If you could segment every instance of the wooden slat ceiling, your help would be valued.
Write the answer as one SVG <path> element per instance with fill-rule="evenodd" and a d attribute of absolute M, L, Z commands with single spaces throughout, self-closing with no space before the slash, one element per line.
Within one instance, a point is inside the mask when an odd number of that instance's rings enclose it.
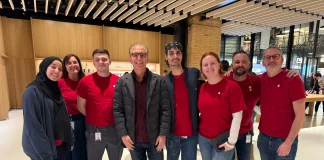
<path fill-rule="evenodd" d="M 0 9 L 2 5 L 13 10 L 21 10 L 21 7 L 24 11 L 35 12 L 42 12 L 46 14 L 64 15 L 71 17 L 80 17 L 98 19 L 105 21 L 115 21 L 124 23 L 128 23 L 144 25 L 151 25 L 164 27 L 186 18 L 190 15 L 193 15 L 215 7 L 227 0 L 0 0 Z"/>
<path fill-rule="evenodd" d="M 289 26 L 299 24 L 310 22 L 322 19 L 322 15 L 324 14 L 324 0 L 261 0 L 263 1 L 257 0 L 248 1 L 246 0 L 241 0 L 234 3 L 212 11 L 206 13 L 206 18 L 220 18 L 231 22 L 224 23 L 222 27 L 222 33 L 232 35 L 242 35 L 259 32 L 270 29 L 274 27 L 280 28 Z"/>
<path fill-rule="evenodd" d="M 0 9 L 8 9 L 18 11 L 41 13 L 65 16 L 68 17 L 81 17 L 89 19 L 100 19 L 104 21 L 116 21 L 122 23 L 138 24 L 159 27 L 164 27 L 196 14 L 202 14 L 209 18 L 220 18 L 229 22 L 223 24 L 222 28 L 222 32 L 226 34 L 237 35 L 241 35 L 269 30 L 273 27 L 284 27 L 313 21 L 321 19 L 324 14 L 324 0 L 0 0 Z"/>

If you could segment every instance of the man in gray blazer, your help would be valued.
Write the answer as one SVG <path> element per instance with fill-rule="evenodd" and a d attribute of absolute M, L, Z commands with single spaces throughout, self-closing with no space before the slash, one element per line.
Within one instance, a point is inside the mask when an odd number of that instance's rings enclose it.
<path fill-rule="evenodd" d="M 140 43 L 134 43 L 129 50 L 129 59 L 134 69 L 131 73 L 120 77 L 115 87 L 114 102 L 114 115 L 115 123 L 118 134 L 121 138 L 124 144 L 130 151 L 132 160 L 141 160 L 146 159 L 146 152 L 150 160 L 163 160 L 163 148 L 166 142 L 166 136 L 168 136 L 170 128 L 170 103 L 166 83 L 162 78 L 162 77 L 149 71 L 146 67 L 148 60 L 148 50 L 146 46 Z"/>

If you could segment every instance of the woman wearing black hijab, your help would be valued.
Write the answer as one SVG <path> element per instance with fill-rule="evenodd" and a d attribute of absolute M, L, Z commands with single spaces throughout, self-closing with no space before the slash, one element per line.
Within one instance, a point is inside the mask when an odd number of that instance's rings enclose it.
<path fill-rule="evenodd" d="M 23 96 L 23 111 L 24 121 L 22 139 L 22 146 L 25 153 L 28 156 L 33 160 L 63 160 L 65 155 L 70 148 L 70 146 L 73 146 L 71 128 L 65 104 L 57 82 L 62 77 L 62 61 L 57 57 L 46 57 L 41 63 L 39 67 L 39 72 L 34 81 L 29 84 L 25 90 Z"/>

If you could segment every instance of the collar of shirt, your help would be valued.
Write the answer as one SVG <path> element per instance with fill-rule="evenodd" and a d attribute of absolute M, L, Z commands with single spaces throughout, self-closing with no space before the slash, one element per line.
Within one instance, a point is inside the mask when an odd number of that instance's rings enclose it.
<path fill-rule="evenodd" d="M 147 79 L 149 70 L 148 69 L 147 67 L 143 77 L 143 81 L 141 82 L 140 83 L 144 83 Z M 136 78 L 136 74 L 134 70 L 131 72 L 131 73 L 134 80 L 134 82 L 135 82 L 139 83 L 137 80 Z"/>

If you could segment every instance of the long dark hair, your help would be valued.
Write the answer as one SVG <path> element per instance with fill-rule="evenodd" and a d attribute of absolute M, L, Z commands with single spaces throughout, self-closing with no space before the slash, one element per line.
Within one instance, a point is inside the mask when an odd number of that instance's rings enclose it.
<path fill-rule="evenodd" d="M 85 75 L 82 68 L 81 62 L 79 58 L 79 57 L 74 54 L 69 54 L 65 56 L 63 60 L 63 73 L 62 78 L 64 78 L 68 77 L 68 73 L 66 67 L 66 65 L 69 61 L 71 57 L 75 57 L 79 64 L 80 68 L 79 73 L 78 71 L 79 79 L 80 79 L 84 77 Z"/>

